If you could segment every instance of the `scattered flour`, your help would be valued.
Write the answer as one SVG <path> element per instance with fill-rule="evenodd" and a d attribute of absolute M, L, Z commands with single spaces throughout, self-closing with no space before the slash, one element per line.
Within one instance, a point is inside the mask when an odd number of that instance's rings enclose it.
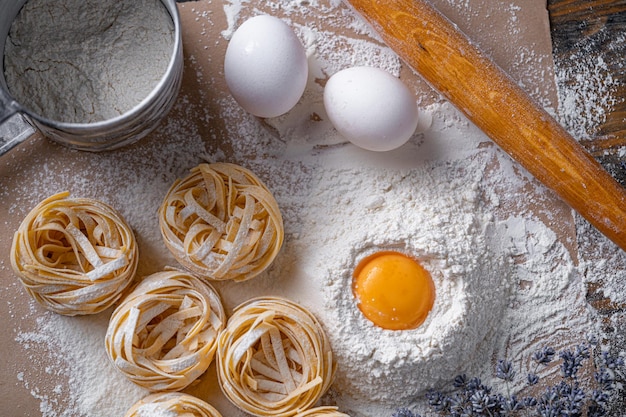
<path fill-rule="evenodd" d="M 37 395 L 44 401 L 50 402 L 48 406 L 42 406 L 42 416 L 51 417 L 93 416 L 96 409 L 100 416 L 120 416 L 139 399 L 145 397 L 149 392 L 122 378 L 109 363 L 104 348 L 103 336 L 106 331 L 110 311 L 91 317 L 78 317 L 74 319 L 47 312 L 38 317 L 36 331 L 26 331 L 18 333 L 17 340 L 26 346 L 47 346 L 50 364 L 47 373 L 53 377 L 66 376 L 68 385 L 62 384 L 56 385 L 52 396 L 41 391 Z M 70 402 L 65 404 L 56 400 L 66 398 Z M 38 361 L 36 351 L 32 353 L 34 362 Z"/>
<path fill-rule="evenodd" d="M 53 0 L 29 0 L 23 7 L 13 23 L 4 48 L 4 71 L 9 90 L 16 99 L 28 109 L 46 118 L 63 122 L 86 123 L 110 119 L 127 112 L 146 98 L 166 72 L 174 44 L 173 23 L 161 0 L 106 1 L 82 0 L 57 1 Z M 77 38 L 81 44 L 77 49 Z"/>
<path fill-rule="evenodd" d="M 140 248 L 139 276 L 147 275 L 175 262 L 162 244 L 155 212 L 171 183 L 199 162 L 227 160 L 250 168 L 264 180 L 277 199 L 285 222 L 285 245 L 270 269 L 247 283 L 215 283 L 228 310 L 252 296 L 267 294 L 287 296 L 311 309 L 319 317 L 329 335 L 338 364 L 337 381 L 322 402 L 338 404 L 341 410 L 355 417 L 391 416 L 396 407 L 410 406 L 419 411 L 427 410 L 422 394 L 425 389 L 440 385 L 462 372 L 491 379 L 494 360 L 505 357 L 517 364 L 526 364 L 534 349 L 548 344 L 558 349 L 576 343 L 594 328 L 594 318 L 585 301 L 585 289 L 569 227 L 573 214 L 446 102 L 423 104 L 421 110 L 433 120 L 402 149 L 380 154 L 359 150 L 337 136 L 325 117 L 322 103 L 323 81 L 336 70 L 359 63 L 382 67 L 397 75 L 403 70 L 399 58 L 376 40 L 364 35 L 369 31 L 337 1 L 270 1 L 267 8 L 290 19 L 308 50 L 312 76 L 302 100 L 290 114 L 263 122 L 243 112 L 229 95 L 213 91 L 217 75 L 196 74 L 198 84 L 215 94 L 210 111 L 190 97 L 198 92 L 183 89 L 172 113 L 152 138 L 112 153 L 94 155 L 74 152 L 52 144 L 55 156 L 28 155 L 33 165 L 10 171 L 28 193 L 1 188 L 0 197 L 12 202 L 8 211 L 17 224 L 33 205 L 54 192 L 69 188 L 73 194 L 103 199 L 120 210 L 136 232 Z M 27 369 L 20 369 L 15 376 L 41 404 L 42 417 L 119 416 L 146 393 L 126 381 L 108 365 L 102 344 L 109 313 L 92 317 L 68 318 L 42 312 L 30 301 L 28 316 L 37 318 L 33 329 L 18 329 L 16 338 L 33 363 L 44 363 L 61 382 L 50 392 L 41 392 Z M 424 325 L 415 330 L 399 332 L 380 330 L 364 319 L 356 307 L 350 291 L 352 269 L 361 258 L 378 249 L 394 249 L 415 255 L 432 273 L 437 289 L 436 305 Z M 210 401 L 223 415 L 243 416 L 218 395 L 213 369 L 188 391 Z M 224 1 L 226 22 L 219 41 L 227 40 L 246 14 L 258 11 L 247 0 Z M 183 3 L 182 12 L 213 25 L 216 17 L 195 3 Z M 332 29 L 352 28 L 354 36 L 334 36 L 315 21 L 327 17 Z M 528 64 L 544 59 L 530 54 L 518 54 Z M 507 4 L 503 12 L 516 17 L 519 10 Z M 193 67 L 198 58 L 188 51 L 187 65 Z"/>
<path fill-rule="evenodd" d="M 610 44 L 623 45 L 624 39 L 622 35 L 614 39 L 608 39 L 609 33 L 604 31 L 600 31 L 585 39 L 568 58 L 561 60 L 556 67 L 556 78 L 559 94 L 559 109 L 560 121 L 576 139 L 589 139 L 597 136 L 599 127 L 606 121 L 608 111 L 615 105 L 625 99 L 618 95 L 620 84 L 619 79 L 612 77 L 615 69 L 610 67 L 603 57 L 589 52 L 600 49 L 598 45 L 603 45 L 609 51 L 613 50 Z"/>
<path fill-rule="evenodd" d="M 410 170 L 380 170 L 373 176 L 371 169 L 350 166 L 321 173 L 322 181 L 313 192 L 313 201 L 317 201 L 303 220 L 310 234 L 303 236 L 302 245 L 326 241 L 315 265 L 307 266 L 308 270 L 323 271 L 326 298 L 325 321 L 339 365 L 337 383 L 338 391 L 361 401 L 383 402 L 389 408 L 409 402 L 431 387 L 438 386 L 452 376 L 469 370 L 465 363 L 479 364 L 489 361 L 489 347 L 494 344 L 494 330 L 508 303 L 509 291 L 514 277 L 505 252 L 492 241 L 496 221 L 481 203 L 480 181 L 486 160 L 480 157 L 473 160 L 448 163 L 434 163 Z M 398 250 L 416 257 L 432 274 L 436 289 L 435 304 L 426 322 L 414 330 L 398 332 L 380 329 L 364 318 L 358 309 L 351 291 L 352 272 L 359 260 L 376 250 Z M 317 223 L 320 211 L 333 220 L 325 225 Z M 466 363 L 458 362 L 458 357 L 466 357 Z M 432 194 L 433 189 L 440 190 L 441 194 Z M 363 190 L 368 190 L 369 196 L 363 196 Z M 360 412 L 368 413 L 362 404 Z"/>
<path fill-rule="evenodd" d="M 590 22 L 591 27 L 596 25 L 594 30 L 587 33 L 572 48 L 571 39 L 555 39 L 555 50 L 575 51 L 559 61 L 555 71 L 559 95 L 560 121 L 575 137 L 583 142 L 592 139 L 612 138 L 624 123 L 620 111 L 613 111 L 624 104 L 624 84 L 618 75 L 623 73 L 625 36 L 611 29 L 613 24 L 602 21 Z M 576 220 L 580 268 L 588 294 L 588 299 L 599 315 L 600 337 L 609 341 L 609 348 L 615 352 L 625 351 L 626 341 L 626 253 L 590 225 L 586 220 L 577 215 Z M 626 153 L 626 147 L 620 145 L 605 149 L 599 159 L 616 178 L 624 183 L 624 166 L 623 158 Z M 613 409 L 622 415 L 625 405 L 623 398 Z"/>

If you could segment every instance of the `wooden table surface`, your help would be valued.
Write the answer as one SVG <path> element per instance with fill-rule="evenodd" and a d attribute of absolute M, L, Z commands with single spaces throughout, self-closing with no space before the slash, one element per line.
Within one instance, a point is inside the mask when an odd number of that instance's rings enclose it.
<path fill-rule="evenodd" d="M 615 97 L 621 99 L 606 108 L 606 120 L 588 131 L 589 138 L 581 141 L 595 156 L 602 156 L 626 145 L 626 86 L 626 75 L 623 62 L 626 50 L 623 34 L 626 27 L 626 0 L 548 0 L 554 54 L 557 67 L 574 66 L 580 62 L 571 62 L 578 58 L 576 53 L 583 49 L 596 54 L 598 59 L 603 59 L 612 77 L 617 81 L 614 93 Z"/>
<path fill-rule="evenodd" d="M 581 83 L 585 74 L 594 74 L 593 66 L 601 67 L 603 71 L 601 79 L 610 81 L 610 100 L 598 100 L 604 113 L 596 119 L 596 123 L 585 124 L 584 135 L 578 139 L 622 185 L 626 185 L 626 98 L 626 0 L 547 0 L 550 19 L 552 40 L 559 95 L 565 95 L 571 87 L 586 88 Z M 587 299 L 601 317 L 603 330 L 613 348 L 626 351 L 626 305 L 615 303 L 603 296 L 602 284 L 593 284 L 588 287 Z M 612 263 L 621 263 L 613 266 L 606 273 L 626 272 L 626 256 L 620 253 L 602 254 L 595 255 L 599 258 L 608 256 Z M 589 239 L 579 240 L 580 253 L 598 251 L 593 248 Z M 614 415 L 623 415 L 626 408 L 626 399 L 622 399 L 613 408 Z M 581 117 L 585 117 L 582 112 L 591 111 L 581 103 L 580 107 Z M 587 56 L 581 60 L 581 51 Z M 581 94 L 581 98 L 585 100 L 585 94 Z M 599 111 L 598 107 L 590 110 Z M 585 68 L 582 63 L 591 68 Z"/>

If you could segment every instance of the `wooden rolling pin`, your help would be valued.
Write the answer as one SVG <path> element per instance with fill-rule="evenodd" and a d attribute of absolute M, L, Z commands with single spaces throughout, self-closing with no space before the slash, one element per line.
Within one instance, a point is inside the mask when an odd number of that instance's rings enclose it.
<path fill-rule="evenodd" d="M 500 68 L 474 44 L 461 31 L 426 0 L 346 0 L 380 34 L 383 39 L 401 58 L 453 104 L 505 151 L 545 185 L 555 191 L 561 198 L 622 249 L 626 251 L 626 191 L 559 123 L 540 107 Z"/>

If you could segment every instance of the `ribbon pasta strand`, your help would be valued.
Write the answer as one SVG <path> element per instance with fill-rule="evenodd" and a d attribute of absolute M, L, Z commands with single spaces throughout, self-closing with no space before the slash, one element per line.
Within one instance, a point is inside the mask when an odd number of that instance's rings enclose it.
<path fill-rule="evenodd" d="M 334 377 L 335 367 L 329 342 L 319 322 L 309 311 L 291 301 L 276 297 L 254 298 L 237 307 L 218 339 L 217 362 L 217 374 L 223 393 L 235 405 L 244 411 L 257 416 L 292 416 L 309 408 L 326 392 Z"/>
<path fill-rule="evenodd" d="M 134 383 L 153 391 L 177 391 L 186 387 L 206 371 L 214 357 L 217 345 L 217 336 L 224 327 L 226 321 L 225 312 L 218 294 L 208 283 L 188 273 L 173 268 L 150 275 L 142 280 L 114 311 L 110 319 L 105 339 L 105 347 L 110 360 L 118 370 Z"/>
<path fill-rule="evenodd" d="M 222 415 L 211 405 L 191 395 L 183 393 L 174 392 L 172 393 L 160 393 L 152 394 L 135 403 L 126 413 L 124 417 L 168 416 L 195 417 L 222 417 Z"/>
<path fill-rule="evenodd" d="M 30 295 L 43 306 L 57 313 L 71 316 L 99 313 L 116 303 L 134 278 L 138 261 L 138 248 L 133 232 L 119 213 L 109 206 L 99 201 L 85 198 L 69 198 L 69 192 L 62 192 L 43 200 L 25 217 L 14 236 L 10 256 L 12 268 Z"/>
<path fill-rule="evenodd" d="M 323 406 L 321 407 L 312 408 L 297 414 L 293 417 L 350 417 L 349 415 L 338 411 L 338 408 L 333 406 Z"/>
<path fill-rule="evenodd" d="M 230 280 L 241 281 L 255 277 L 267 268 L 278 254 L 284 238 L 283 221 L 277 203 L 272 194 L 256 175 L 241 166 L 227 163 L 204 164 L 194 167 L 186 178 L 175 181 L 166 196 L 159 210 L 160 230 L 166 245 L 180 264 L 191 271 L 213 280 Z"/>

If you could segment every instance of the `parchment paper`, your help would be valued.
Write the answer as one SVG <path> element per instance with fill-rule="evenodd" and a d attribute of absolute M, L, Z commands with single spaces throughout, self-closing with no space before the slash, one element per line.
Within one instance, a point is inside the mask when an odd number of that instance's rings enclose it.
<path fill-rule="evenodd" d="M 48 374 L 46 355 L 15 340 L 17 335 L 36 327 L 35 320 L 43 315 L 43 310 L 31 302 L 10 268 L 9 251 L 13 234 L 26 213 L 40 200 L 77 182 L 73 175 L 80 168 L 91 167 L 91 175 L 80 180 L 93 197 L 115 202 L 118 209 L 132 221 L 145 208 L 133 206 L 147 190 L 137 189 L 136 202 L 120 201 L 114 184 L 137 183 L 147 166 L 159 164 L 168 177 L 184 175 L 190 167 L 185 165 L 189 159 L 179 155 L 185 152 L 195 152 L 203 147 L 210 153 L 221 152 L 227 161 L 230 150 L 221 146 L 220 139 L 229 134 L 225 124 L 230 122 L 217 117 L 221 100 L 229 95 L 223 81 L 222 63 L 227 41 L 221 32 L 229 30 L 226 10 L 234 5 L 225 1 L 193 1 L 179 4 L 182 20 L 185 61 L 184 83 L 178 104 L 163 124 L 169 129 L 158 129 L 148 137 L 126 149 L 106 154 L 83 154 L 52 143 L 37 136 L 0 159 L 0 307 L 1 326 L 0 345 L 0 414 L 7 416 L 44 416 L 42 397 L 64 404 L 65 398 L 56 398 L 54 387 L 68 376 Z M 556 103 L 549 26 L 545 0 L 511 0 L 504 6 L 500 0 L 436 0 L 435 5 L 492 56 L 494 60 L 546 107 L 554 107 Z M 139 273 L 152 272 L 160 250 L 154 249 L 163 243 L 144 240 L 139 230 L 141 261 Z M 409 69 L 403 66 L 402 77 L 414 90 L 422 93 L 422 104 L 440 99 Z M 178 127 L 194 133 L 200 144 L 192 149 L 178 149 L 170 132 Z M 566 237 L 572 233 L 571 211 L 555 200 L 549 210 L 560 214 L 554 217 L 564 219 L 560 229 Z M 241 17 L 263 12 L 281 15 L 281 10 L 264 8 L 265 1 L 244 2 Z M 143 166 L 127 167 L 130 153 L 145 156 Z M 307 24 L 307 20 L 323 27 L 325 22 L 315 15 L 309 15 L 299 24 Z M 120 177 L 110 177 L 110 166 L 117 160 L 120 165 Z M 56 189 L 42 188 L 44 184 L 56 183 Z M 512 13 L 517 24 L 514 29 L 510 25 Z M 100 164 L 106 164 L 107 170 L 99 170 Z M 340 11 L 347 12 L 347 8 L 341 6 Z M 208 390 L 218 391 L 215 385 Z"/>

